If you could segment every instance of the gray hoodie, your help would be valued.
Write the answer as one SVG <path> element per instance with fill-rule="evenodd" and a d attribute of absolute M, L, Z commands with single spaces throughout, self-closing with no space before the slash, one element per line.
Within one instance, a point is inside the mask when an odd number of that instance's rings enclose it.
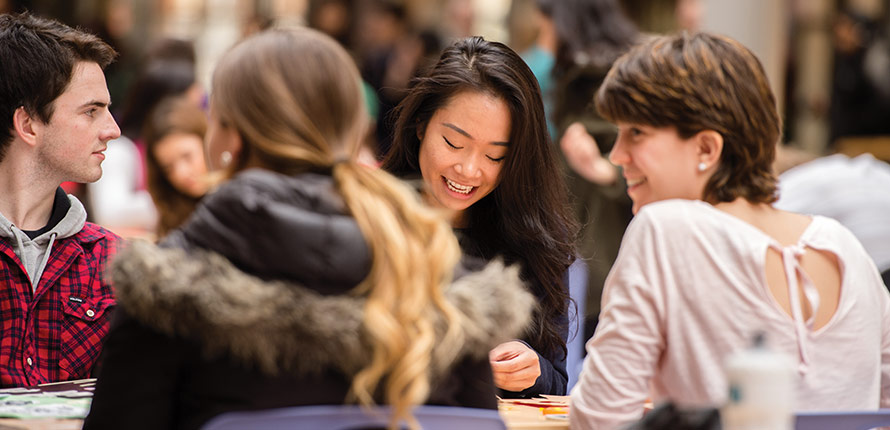
<path fill-rule="evenodd" d="M 68 195 L 70 207 L 64 217 L 48 231 L 33 239 L 29 238 L 23 231 L 14 225 L 4 216 L 0 213 L 0 237 L 9 239 L 14 251 L 21 261 L 31 281 L 32 291 L 36 290 L 51 253 L 53 243 L 58 239 L 66 238 L 74 235 L 82 229 L 85 223 L 87 215 L 83 206 L 75 196 Z"/>

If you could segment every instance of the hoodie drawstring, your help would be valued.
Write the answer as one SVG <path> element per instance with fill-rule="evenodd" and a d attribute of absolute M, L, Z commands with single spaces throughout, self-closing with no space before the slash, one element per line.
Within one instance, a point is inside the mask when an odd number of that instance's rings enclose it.
<path fill-rule="evenodd" d="M 50 236 L 46 250 L 42 260 L 35 272 L 35 279 L 33 282 L 32 280 L 35 290 L 41 278 L 44 270 L 48 262 L 52 249 L 53 245 L 58 233 L 52 232 Z"/>
<path fill-rule="evenodd" d="M 14 225 L 10 225 L 10 229 L 17 242 L 19 253 L 24 253 L 24 246 L 23 242 L 21 238 L 25 233 Z M 20 254 L 19 258 L 22 258 Z"/>
<path fill-rule="evenodd" d="M 46 250 L 40 263 L 40 264 L 35 267 L 34 273 L 28 273 L 32 284 L 32 291 L 35 291 L 45 268 L 48 262 L 55 240 L 58 235 L 58 232 L 52 232 L 49 239 Z M 10 229 L 15 237 L 18 247 L 18 254 L 23 263 L 27 265 L 25 261 L 25 246 L 21 236 L 27 236 L 22 230 L 11 224 Z"/>

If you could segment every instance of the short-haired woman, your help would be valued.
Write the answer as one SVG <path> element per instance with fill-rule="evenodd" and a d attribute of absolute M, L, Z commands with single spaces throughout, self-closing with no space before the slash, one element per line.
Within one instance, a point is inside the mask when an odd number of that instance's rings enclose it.
<path fill-rule="evenodd" d="M 642 416 L 645 398 L 697 406 L 717 406 L 726 400 L 728 390 L 723 364 L 732 353 L 748 348 L 755 333 L 765 333 L 770 347 L 793 358 L 795 365 L 797 410 L 868 409 L 890 406 L 890 297 L 875 267 L 853 235 L 833 219 L 784 212 L 771 207 L 778 193 L 772 167 L 781 127 L 774 97 L 760 62 L 748 49 L 730 38 L 702 33 L 657 37 L 619 58 L 594 99 L 598 112 L 618 125 L 619 135 L 609 159 L 622 167 L 636 215 L 629 227 L 604 290 L 602 315 L 595 335 L 587 346 L 588 353 L 579 383 L 572 391 L 571 425 L 578 428 L 611 429 Z"/>

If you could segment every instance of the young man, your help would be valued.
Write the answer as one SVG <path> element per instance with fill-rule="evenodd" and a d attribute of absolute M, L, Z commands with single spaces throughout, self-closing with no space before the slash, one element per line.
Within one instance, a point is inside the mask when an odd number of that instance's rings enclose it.
<path fill-rule="evenodd" d="M 110 99 L 102 69 L 117 55 L 112 48 L 95 36 L 78 31 L 57 22 L 24 14 L 0 16 L 0 334 L 0 386 L 25 386 L 57 381 L 89 377 L 99 355 L 102 341 L 108 330 L 110 311 L 115 303 L 111 288 L 102 278 L 103 269 L 119 238 L 101 227 L 86 222 L 85 208 L 75 197 L 66 195 L 59 185 L 64 181 L 91 182 L 99 179 L 107 143 L 121 134 L 109 111 Z"/>

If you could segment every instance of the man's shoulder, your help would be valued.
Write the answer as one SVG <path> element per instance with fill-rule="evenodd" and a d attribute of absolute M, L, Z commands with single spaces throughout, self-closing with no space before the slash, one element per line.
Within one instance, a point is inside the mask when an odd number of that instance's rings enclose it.
<path fill-rule="evenodd" d="M 89 222 L 85 222 L 83 227 L 79 232 L 71 237 L 83 244 L 92 244 L 103 241 L 109 242 L 112 244 L 116 244 L 122 240 L 119 236 L 103 227 L 99 225 Z"/>

